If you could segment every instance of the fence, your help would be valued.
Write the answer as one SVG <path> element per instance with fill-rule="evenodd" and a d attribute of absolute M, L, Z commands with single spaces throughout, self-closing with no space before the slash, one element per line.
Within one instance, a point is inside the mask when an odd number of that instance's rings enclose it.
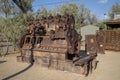
<path fill-rule="evenodd" d="M 98 32 L 102 34 L 103 34 L 105 39 L 104 38 L 105 42 L 105 49 L 110 50 L 120 51 L 120 30 L 100 30 L 102 31 L 97 31 L 98 34 Z"/>

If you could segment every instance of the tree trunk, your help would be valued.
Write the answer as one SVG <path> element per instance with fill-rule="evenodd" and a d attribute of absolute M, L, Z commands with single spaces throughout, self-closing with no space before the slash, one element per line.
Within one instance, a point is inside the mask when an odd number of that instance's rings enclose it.
<path fill-rule="evenodd" d="M 17 1 L 19 0 L 11 0 L 19 7 L 23 14 L 26 14 L 27 12 L 23 6 L 22 5 L 22 0 Z"/>

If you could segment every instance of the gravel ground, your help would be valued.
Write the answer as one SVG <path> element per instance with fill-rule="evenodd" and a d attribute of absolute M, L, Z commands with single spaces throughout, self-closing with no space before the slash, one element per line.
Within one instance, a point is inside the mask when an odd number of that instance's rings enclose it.
<path fill-rule="evenodd" d="M 50 70 L 46 68 L 41 67 L 38 65 L 31 65 L 27 63 L 23 63 L 19 62 L 16 61 L 16 56 L 21 54 L 11 54 L 5 57 L 0 57 L 0 80 L 120 80 L 120 61 L 119 63 L 120 57 L 120 52 L 108 51 L 106 51 L 106 54 L 98 54 L 97 60 L 99 61 L 97 68 L 97 69 L 92 72 L 92 74 L 89 74 L 88 77 L 85 77 L 81 75 L 74 73 L 67 72 L 63 71 L 54 70 Z"/>

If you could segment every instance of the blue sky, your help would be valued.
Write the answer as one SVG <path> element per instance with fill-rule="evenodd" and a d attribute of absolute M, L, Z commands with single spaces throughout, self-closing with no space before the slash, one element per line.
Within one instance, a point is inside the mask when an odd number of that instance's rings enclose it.
<path fill-rule="evenodd" d="M 36 11 L 39 9 L 40 9 L 41 6 L 43 6 L 47 8 L 48 9 L 54 9 L 55 7 L 65 3 L 69 3 L 67 2 L 71 3 L 71 2 L 75 3 L 79 5 L 79 4 L 84 3 L 86 8 L 89 8 L 93 14 L 95 14 L 99 20 L 102 20 L 108 17 L 104 15 L 106 13 L 107 14 L 111 7 L 116 1 L 119 2 L 120 2 L 120 0 L 35 0 L 33 3 L 33 10 Z"/>

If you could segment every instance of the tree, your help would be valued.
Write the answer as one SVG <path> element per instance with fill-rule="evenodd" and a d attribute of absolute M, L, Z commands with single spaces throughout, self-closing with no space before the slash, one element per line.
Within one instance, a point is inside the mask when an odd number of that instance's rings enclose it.
<path fill-rule="evenodd" d="M 57 15 L 57 10 L 55 9 L 51 10 L 49 10 L 48 13 L 48 15 L 53 15 L 53 16 Z"/>
<path fill-rule="evenodd" d="M 88 22 L 89 19 L 87 18 L 90 18 L 91 14 L 89 9 L 87 8 L 85 8 L 84 4 L 80 4 L 82 5 L 79 5 L 79 10 L 78 14 L 79 20 L 81 24 L 85 24 L 83 23 L 87 20 Z"/>
<path fill-rule="evenodd" d="M 91 16 L 90 14 L 88 18 L 89 24 L 94 24 L 98 22 L 98 21 L 95 15 L 91 14 Z"/>
<path fill-rule="evenodd" d="M 5 17 L 5 18 L 13 16 L 11 17 L 14 17 L 16 15 L 25 14 L 29 12 L 30 11 L 32 11 L 32 4 L 33 0 L 0 0 L 0 13 L 6 16 Z"/>
<path fill-rule="evenodd" d="M 67 14 L 71 14 L 74 15 L 75 19 L 75 26 L 77 31 L 80 32 L 80 28 L 82 24 L 83 25 L 84 22 L 81 22 L 86 19 L 84 18 L 86 18 L 84 14 L 86 14 L 86 13 L 83 6 L 82 7 L 81 3 L 79 7 L 77 4 L 73 3 L 67 3 L 65 4 L 64 4 L 56 8 L 57 12 L 58 13 L 63 15 L 67 13 Z M 84 11 L 83 12 L 83 10 L 84 10 Z"/>
<path fill-rule="evenodd" d="M 59 13 L 57 14 L 63 14 L 61 15 L 68 13 L 69 14 L 73 14 L 75 18 L 75 27 L 78 33 L 80 33 L 80 27 L 86 24 L 87 23 L 93 24 L 93 23 L 97 22 L 97 19 L 95 15 L 91 14 L 91 11 L 87 8 L 86 8 L 84 4 L 76 5 L 78 4 L 72 3 L 68 3 L 64 4 L 60 6 L 59 6 L 55 9 L 53 10 L 56 10 L 57 13 L 55 14 Z"/>
<path fill-rule="evenodd" d="M 32 18 L 33 18 L 34 15 L 30 13 L 27 12 L 32 11 L 32 4 L 33 0 L 0 0 L 0 14 L 4 15 L 4 17 L 0 17 L 0 30 L 1 28 L 0 32 L 4 34 L 6 34 L 4 35 L 8 38 L 9 42 L 13 44 L 14 48 L 16 48 L 18 40 L 19 40 L 21 33 L 23 33 L 24 29 L 25 29 L 25 25 L 26 21 Z"/>
<path fill-rule="evenodd" d="M 29 11 L 32 11 L 32 4 L 33 0 L 12 0 L 18 7 L 22 12 L 23 13 L 25 14 L 26 13 Z"/>
<path fill-rule="evenodd" d="M 120 14 L 120 3 L 116 2 L 117 3 L 113 4 L 109 12 L 109 15 L 110 19 L 114 19 L 114 15 L 116 14 Z"/>
<path fill-rule="evenodd" d="M 58 7 L 57 6 L 57 11 L 59 14 L 63 14 L 62 15 L 67 13 L 70 14 L 76 15 L 78 12 L 78 6 L 76 4 L 72 3 L 66 3 L 68 4 L 64 4 Z"/>
<path fill-rule="evenodd" d="M 18 18 L 10 19 L 11 18 L 4 19 L 4 17 L 1 21 L 0 19 L 1 23 L 0 24 L 0 28 L 1 30 L 2 28 L 1 33 L 4 33 L 7 38 L 9 42 L 13 44 L 14 48 L 16 48 L 19 37 L 20 39 L 21 32 L 22 34 L 25 28 L 24 23 L 24 19 L 21 17 L 16 17 Z"/>
<path fill-rule="evenodd" d="M 17 12 L 17 9 L 14 4 L 11 0 L 0 0 L 0 6 L 1 10 L 0 8 L 0 13 L 4 14 L 6 18 L 13 14 Z"/>
<path fill-rule="evenodd" d="M 47 16 L 48 15 L 48 11 L 45 7 L 41 7 L 40 11 L 38 12 L 43 16 Z"/>
<path fill-rule="evenodd" d="M 78 8 L 76 9 L 78 9 L 77 14 L 75 17 L 76 24 L 74 25 L 76 25 L 76 29 L 78 32 L 79 34 L 80 32 L 80 27 L 85 25 L 89 23 L 90 24 L 96 23 L 97 21 L 97 19 L 95 15 L 91 14 L 91 11 L 87 8 L 86 8 L 84 4 L 77 5 Z"/>
<path fill-rule="evenodd" d="M 101 22 L 94 25 L 96 25 L 97 26 L 102 29 L 108 30 L 107 29 L 107 28 L 106 24 L 105 24 Z"/>

